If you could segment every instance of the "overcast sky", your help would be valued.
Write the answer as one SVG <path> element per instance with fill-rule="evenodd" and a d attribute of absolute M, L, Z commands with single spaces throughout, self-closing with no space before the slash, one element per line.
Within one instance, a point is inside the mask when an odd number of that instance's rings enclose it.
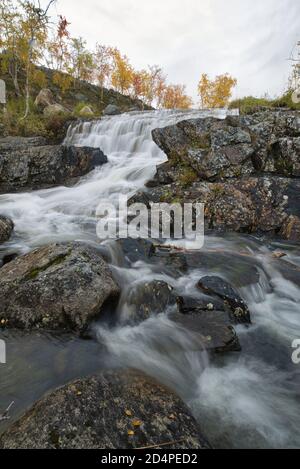
<path fill-rule="evenodd" d="M 123 53 L 128 55 L 136 68 L 142 68 L 150 64 L 160 64 L 165 70 L 171 83 L 185 83 L 190 95 L 197 101 L 197 83 L 202 72 L 206 72 L 212 76 L 227 72 L 239 79 L 235 96 L 252 95 L 262 96 L 266 92 L 273 96 L 282 92 L 287 82 L 291 65 L 288 60 L 294 45 L 300 38 L 300 0 L 79 0 L 58 0 L 56 11 L 65 15 L 71 23 L 70 30 L 73 36 L 84 36 L 90 48 L 97 42 L 118 47 Z"/>

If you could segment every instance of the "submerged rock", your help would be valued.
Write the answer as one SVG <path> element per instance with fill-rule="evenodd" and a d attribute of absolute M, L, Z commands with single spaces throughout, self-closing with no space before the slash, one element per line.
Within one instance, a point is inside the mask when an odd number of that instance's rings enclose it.
<path fill-rule="evenodd" d="M 1 216 L 0 214 L 0 244 L 5 242 L 8 241 L 11 235 L 14 228 L 14 225 L 12 221 L 7 217 Z"/>
<path fill-rule="evenodd" d="M 45 396 L 0 438 L 0 448 L 5 449 L 130 449 L 153 446 L 157 449 L 203 449 L 210 447 L 201 435 L 197 424 L 185 405 L 175 394 L 152 379 L 134 371 L 123 371 L 121 372 L 107 373 L 75 381 Z"/>
<path fill-rule="evenodd" d="M 78 243 L 66 243 L 64 244 L 55 244 L 38 249 L 24 256 L 19 257 L 0 269 L 0 302 L 1 306 L 0 319 L 7 328 L 16 328 L 28 330 L 37 328 L 49 330 L 69 330 L 83 332 L 91 322 L 100 316 L 104 306 L 109 301 L 114 301 L 118 298 L 120 291 L 118 286 L 114 280 L 108 266 L 98 251 L 90 246 Z"/>
<path fill-rule="evenodd" d="M 64 184 L 69 184 L 76 181 L 80 177 L 86 174 L 107 162 L 107 157 L 98 149 L 86 147 L 71 147 L 56 145 L 45 145 L 44 140 L 36 139 L 22 139 L 18 138 L 0 139 L 0 193 L 15 192 L 27 190 L 34 190 Z"/>

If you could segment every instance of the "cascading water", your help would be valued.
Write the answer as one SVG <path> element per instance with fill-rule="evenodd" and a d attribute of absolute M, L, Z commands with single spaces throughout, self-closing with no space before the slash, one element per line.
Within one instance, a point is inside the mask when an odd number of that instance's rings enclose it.
<path fill-rule="evenodd" d="M 300 317 L 299 313 L 300 293 L 298 286 L 283 276 L 272 262 L 272 246 L 267 246 L 256 238 L 232 235 L 224 237 L 207 236 L 203 250 L 215 254 L 215 260 L 210 267 L 195 269 L 179 279 L 157 273 L 153 266 L 141 260 L 127 267 L 122 260 L 122 254 L 113 243 L 107 246 L 112 255 L 112 267 L 126 294 L 139 283 L 156 279 L 166 281 L 182 294 L 196 293 L 194 285 L 203 275 L 216 274 L 228 280 L 236 287 L 247 302 L 252 313 L 253 326 L 247 329 L 241 326 L 237 328 L 243 349 L 241 354 L 227 355 L 210 365 L 206 353 L 191 351 L 194 336 L 168 320 L 165 315 L 150 319 L 140 325 L 96 326 L 98 344 L 72 339 L 8 336 L 7 340 L 16 356 L 22 345 L 22 359 L 12 362 L 1 375 L 0 390 L 0 406 L 5 406 L 4 394 L 13 400 L 22 401 L 18 409 L 19 413 L 47 390 L 76 376 L 107 366 L 136 367 L 157 378 L 177 391 L 190 406 L 200 422 L 203 430 L 213 445 L 229 447 L 300 447 L 299 402 L 300 367 L 292 364 L 292 340 L 300 337 Z M 1 214 L 9 215 L 15 222 L 15 236 L 1 248 L 2 255 L 12 252 L 23 253 L 37 246 L 55 241 L 79 240 L 97 243 L 95 211 L 100 202 L 104 199 L 116 204 L 120 194 L 131 196 L 153 177 L 157 165 L 167 158 L 152 141 L 151 129 L 167 126 L 184 119 L 207 117 L 208 113 L 164 111 L 156 112 L 132 113 L 114 117 L 108 117 L 98 122 L 88 122 L 70 126 L 65 144 L 98 147 L 109 157 L 109 163 L 85 177 L 73 188 L 62 187 L 29 193 L 0 196 Z M 296 268 L 300 267 L 300 250 L 290 244 L 279 247 L 286 252 L 288 262 Z M 259 272 L 259 281 L 242 282 L 241 277 L 249 274 L 254 265 Z M 124 293 L 118 308 L 120 318 L 129 311 Z M 225 113 L 216 112 L 216 117 L 225 117 Z M 31 373 L 24 372 L 30 365 Z M 220 251 L 223 257 L 222 263 L 219 256 Z"/>

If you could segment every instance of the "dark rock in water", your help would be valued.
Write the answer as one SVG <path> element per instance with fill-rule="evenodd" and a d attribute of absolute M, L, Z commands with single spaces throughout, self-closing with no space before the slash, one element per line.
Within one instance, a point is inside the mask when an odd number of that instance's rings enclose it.
<path fill-rule="evenodd" d="M 5 433 L 0 438 L 0 449 L 132 449 L 153 446 L 157 449 L 204 449 L 210 447 L 201 435 L 197 424 L 185 405 L 175 394 L 152 379 L 134 371 L 123 371 L 121 372 L 107 373 L 75 381 L 53 392 L 42 399 Z"/>
<path fill-rule="evenodd" d="M 112 116 L 121 114 L 121 111 L 119 107 L 115 105 L 111 105 L 111 104 L 104 109 L 103 114 L 103 115 L 108 116 Z"/>
<path fill-rule="evenodd" d="M 19 257 L 0 269 L 0 302 L 1 306 L 0 321 L 4 320 L 5 327 L 29 330 L 37 328 L 49 330 L 69 330 L 83 332 L 91 322 L 99 317 L 104 306 L 107 302 L 116 300 L 120 292 L 119 288 L 112 277 L 110 270 L 100 254 L 95 248 L 79 243 L 68 243 L 64 244 L 55 244 L 38 249 L 24 256 Z"/>
<path fill-rule="evenodd" d="M 191 349 L 196 351 L 205 350 L 212 353 L 220 353 L 237 352 L 241 351 L 241 348 L 238 337 L 234 329 L 230 323 L 227 312 L 215 310 L 203 310 L 190 314 L 179 314 L 181 313 L 170 314 L 169 318 L 184 329 L 190 333 L 190 345 Z"/>
<path fill-rule="evenodd" d="M 119 239 L 117 242 L 120 247 L 121 247 L 123 252 L 125 256 L 130 262 L 130 263 L 134 263 L 141 260 L 148 261 L 154 251 L 154 246 L 152 241 L 145 239 L 136 239 L 128 238 L 126 239 Z"/>
<path fill-rule="evenodd" d="M 0 192 L 5 193 L 39 189 L 64 184 L 72 184 L 80 177 L 86 174 L 107 162 L 107 157 L 98 149 L 86 147 L 71 147 L 56 145 L 45 145 L 45 142 L 39 138 L 33 139 L 22 139 L 18 138 L 0 139 Z"/>
<path fill-rule="evenodd" d="M 131 290 L 127 298 L 127 304 L 132 310 L 132 316 L 128 319 L 135 323 L 143 322 L 154 315 L 165 313 L 171 308 L 176 305 L 177 299 L 172 287 L 165 282 L 154 280 L 154 281 L 137 285 L 134 289 Z"/>
<path fill-rule="evenodd" d="M 230 307 L 234 321 L 237 323 L 246 323 L 250 324 L 251 322 L 250 314 L 249 309 L 236 290 L 233 289 L 232 286 L 222 279 L 222 278 L 214 276 L 208 276 L 202 278 L 197 285 L 204 293 L 223 299 L 225 303 Z"/>
<path fill-rule="evenodd" d="M 8 241 L 11 235 L 14 228 L 14 225 L 12 221 L 8 218 L 0 215 L 0 244 L 5 242 Z"/>

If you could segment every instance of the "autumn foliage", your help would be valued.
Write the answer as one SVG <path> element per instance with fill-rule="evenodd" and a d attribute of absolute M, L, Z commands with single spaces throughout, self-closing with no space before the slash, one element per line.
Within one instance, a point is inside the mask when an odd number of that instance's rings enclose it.
<path fill-rule="evenodd" d="M 50 11 L 56 0 L 49 0 L 46 9 L 41 9 L 39 0 L 0 0 L 0 49 L 2 53 L 1 65 L 4 72 L 10 74 L 15 88 L 16 96 L 26 95 L 27 113 L 31 86 L 37 83 L 41 88 L 47 86 L 46 77 L 39 65 L 44 65 L 54 70 L 53 79 L 54 84 L 60 88 L 63 95 L 70 89 L 79 88 L 83 80 L 98 85 L 100 90 L 100 99 L 103 103 L 103 91 L 104 87 L 113 89 L 123 94 L 128 95 L 135 99 L 139 99 L 148 106 L 153 106 L 159 109 L 190 109 L 193 105 L 193 100 L 188 96 L 185 85 L 179 84 L 169 84 L 166 75 L 161 67 L 157 65 L 149 66 L 140 70 L 136 70 L 131 63 L 129 58 L 116 48 L 97 43 L 94 50 L 89 50 L 83 37 L 76 38 L 72 36 L 69 30 L 70 24 L 65 16 L 59 14 L 54 25 Z M 203 73 L 198 88 L 202 107 L 214 108 L 227 106 L 236 80 L 227 74 L 218 76 L 215 80 L 210 80 L 208 76 Z M 25 72 L 27 79 L 26 90 L 21 90 L 19 84 L 19 77 L 20 71 Z"/>
<path fill-rule="evenodd" d="M 219 75 L 214 80 L 210 80 L 207 74 L 203 74 L 198 85 L 198 93 L 200 97 L 200 103 L 202 108 L 223 108 L 228 106 L 230 98 L 232 97 L 232 89 L 237 85 L 237 80 L 228 74 Z"/>

